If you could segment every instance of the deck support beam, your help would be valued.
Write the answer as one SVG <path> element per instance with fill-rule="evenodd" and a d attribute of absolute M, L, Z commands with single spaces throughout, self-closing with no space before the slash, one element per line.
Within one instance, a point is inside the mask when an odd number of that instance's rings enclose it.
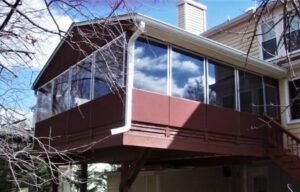
<path fill-rule="evenodd" d="M 87 192 L 87 188 L 88 172 L 88 165 L 87 163 L 83 163 L 81 164 L 80 177 L 80 192 Z"/>
<path fill-rule="evenodd" d="M 50 175 L 50 178 L 52 178 L 52 192 L 58 192 L 59 182 L 59 167 L 55 165 L 50 162 L 49 164 L 48 162 L 48 167 L 47 167 L 49 175 Z"/>
<path fill-rule="evenodd" d="M 121 182 L 119 188 L 119 192 L 128 192 L 135 180 L 137 176 L 141 169 L 144 165 L 151 153 L 151 149 L 145 148 L 139 153 L 133 161 L 125 161 L 122 163 L 121 172 Z"/>

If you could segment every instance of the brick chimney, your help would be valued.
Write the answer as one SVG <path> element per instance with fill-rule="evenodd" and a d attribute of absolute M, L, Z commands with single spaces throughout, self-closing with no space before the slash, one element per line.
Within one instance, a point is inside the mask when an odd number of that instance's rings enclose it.
<path fill-rule="evenodd" d="M 177 3 L 177 22 L 179 27 L 185 30 L 194 34 L 199 35 L 206 30 L 206 11 L 207 7 L 205 5 L 201 4 L 196 0 L 178 0 Z"/>

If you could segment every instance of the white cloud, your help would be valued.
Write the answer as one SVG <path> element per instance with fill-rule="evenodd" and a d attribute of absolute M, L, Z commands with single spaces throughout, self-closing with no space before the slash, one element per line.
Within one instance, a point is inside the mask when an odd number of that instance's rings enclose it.
<path fill-rule="evenodd" d="M 11 56 L 2 54 L 0 56 L 0 61 L 5 64 L 5 66 L 9 68 L 22 65 L 25 61 L 27 67 L 37 70 L 41 69 L 46 62 L 49 57 L 54 50 L 60 40 L 58 36 L 56 35 L 45 32 L 38 28 L 33 25 L 23 17 L 20 17 L 20 22 L 17 22 L 13 25 L 9 25 L 6 27 L 20 35 L 18 38 L 1 38 L 2 44 L 2 49 L 8 49 L 27 50 L 34 53 L 32 61 L 28 56 L 22 55 L 18 58 L 15 54 Z M 47 10 L 45 5 L 43 1 L 39 0 L 24 0 L 18 8 L 21 12 L 25 13 L 28 18 L 34 23 L 50 31 L 53 30 L 53 31 L 57 29 L 56 26 Z M 68 16 L 59 12 L 58 10 L 53 9 L 52 12 L 53 16 L 57 22 L 61 30 L 66 31 L 69 27 L 73 20 Z M 14 21 L 14 16 L 10 21 Z M 17 17 L 17 14 L 13 15 Z"/>
<path fill-rule="evenodd" d="M 146 73 L 139 72 L 135 72 L 134 77 L 134 85 L 135 87 L 160 93 L 166 93 L 166 88 L 167 90 L 166 83 L 167 85 L 166 81 L 167 81 L 166 77 L 157 77 L 149 75 L 144 74 Z"/>
<path fill-rule="evenodd" d="M 155 57 L 151 57 L 147 55 L 145 55 L 145 52 L 144 47 L 137 47 L 135 50 L 135 68 L 136 70 L 151 71 L 165 71 L 167 68 L 167 54 L 165 54 Z"/>
<path fill-rule="evenodd" d="M 183 60 L 179 57 L 181 57 L 181 54 L 174 52 L 173 51 L 172 67 L 176 69 L 180 70 L 184 72 L 195 73 L 199 73 L 200 67 L 195 63 L 189 60 Z"/>

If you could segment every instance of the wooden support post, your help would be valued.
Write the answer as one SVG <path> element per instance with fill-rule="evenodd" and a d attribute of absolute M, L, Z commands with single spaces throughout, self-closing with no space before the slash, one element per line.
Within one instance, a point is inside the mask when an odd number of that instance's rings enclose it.
<path fill-rule="evenodd" d="M 88 164 L 84 163 L 81 164 L 80 180 L 80 192 L 87 192 L 87 188 L 88 172 Z"/>
<path fill-rule="evenodd" d="M 52 191 L 54 192 L 58 192 L 59 182 L 59 175 L 58 170 L 55 170 L 53 173 L 54 179 L 53 177 L 52 187 Z"/>
<path fill-rule="evenodd" d="M 131 161 L 127 161 L 122 163 L 121 174 L 121 181 L 119 189 L 120 192 L 128 192 L 130 188 L 134 182 L 139 172 L 143 166 L 150 155 L 151 153 L 151 149 L 144 148 L 141 152 L 137 157 L 136 159 L 130 162 Z"/>
<path fill-rule="evenodd" d="M 52 178 L 52 192 L 58 192 L 59 180 L 59 169 L 58 171 L 59 167 L 58 166 L 54 166 L 54 165 L 48 162 L 48 167 L 47 167 L 49 175 L 50 175 L 50 178 Z"/>

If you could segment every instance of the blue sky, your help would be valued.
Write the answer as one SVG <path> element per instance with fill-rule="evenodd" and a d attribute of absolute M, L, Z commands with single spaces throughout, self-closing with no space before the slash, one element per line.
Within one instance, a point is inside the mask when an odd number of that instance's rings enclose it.
<path fill-rule="evenodd" d="M 207 25 L 208 29 L 212 27 L 222 23 L 226 21 L 228 17 L 233 18 L 240 15 L 245 12 L 246 9 L 255 5 L 255 0 L 199 0 L 199 2 L 207 6 Z M 145 15 L 158 19 L 176 26 L 176 4 L 177 0 L 149 0 L 147 1 L 138 1 L 132 2 L 132 6 L 134 3 L 134 10 Z"/>

